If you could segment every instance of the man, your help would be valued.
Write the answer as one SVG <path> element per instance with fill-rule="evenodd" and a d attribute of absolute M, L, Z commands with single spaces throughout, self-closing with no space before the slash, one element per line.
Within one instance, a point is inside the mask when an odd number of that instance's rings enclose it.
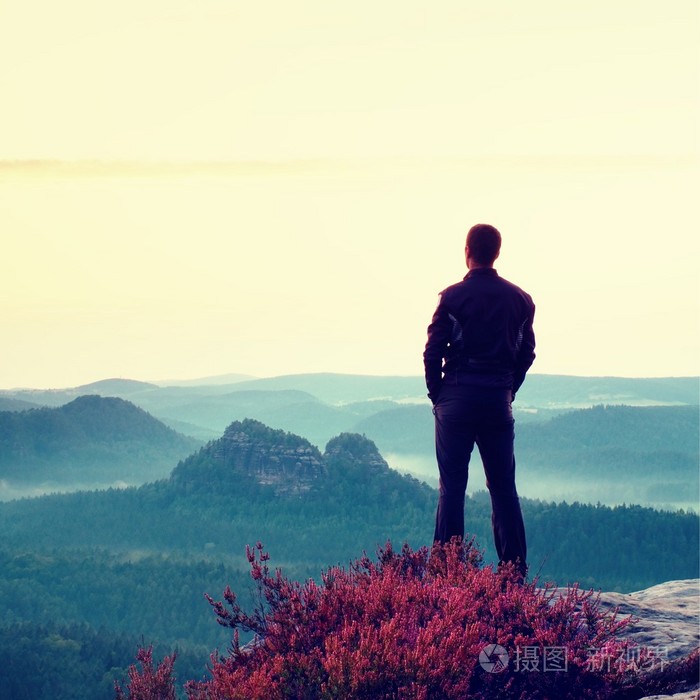
<path fill-rule="evenodd" d="M 465 254 L 468 273 L 464 279 L 441 292 L 438 305 L 428 329 L 428 337 L 424 353 L 425 378 L 435 417 L 436 454 L 439 470 L 439 493 L 434 540 L 443 544 L 455 536 L 464 537 L 464 506 L 470 456 L 475 442 L 479 449 L 491 498 L 493 535 L 499 563 L 514 562 L 523 579 L 528 568 L 525 532 L 515 481 L 514 428 L 511 403 L 535 357 L 533 323 L 535 307 L 530 296 L 518 287 L 499 276 L 493 265 L 500 252 L 501 236 L 497 229 L 487 224 L 477 224 L 468 231 Z"/>

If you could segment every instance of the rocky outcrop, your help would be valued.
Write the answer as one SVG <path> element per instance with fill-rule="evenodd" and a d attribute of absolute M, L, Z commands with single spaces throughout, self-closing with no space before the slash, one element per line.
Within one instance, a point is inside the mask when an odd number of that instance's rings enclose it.
<path fill-rule="evenodd" d="M 369 476 L 378 484 L 392 473 L 373 442 L 361 435 L 344 433 L 330 440 L 323 455 L 307 440 L 296 435 L 271 428 L 256 420 L 247 419 L 231 423 L 221 438 L 210 443 L 176 467 L 172 472 L 171 481 L 185 488 L 187 492 L 204 489 L 210 492 L 244 488 L 253 483 L 273 488 L 277 495 L 300 495 L 326 483 L 334 483 L 339 475 L 346 479 L 366 480 Z"/>
<path fill-rule="evenodd" d="M 674 668 L 684 664 L 684 659 L 690 659 L 700 646 L 700 579 L 690 579 L 664 583 L 636 592 L 627 594 L 615 593 L 602 593 L 600 599 L 603 607 L 617 608 L 621 617 L 632 616 L 636 621 L 623 634 L 638 644 L 654 651 L 659 660 L 645 684 L 649 687 L 675 687 L 682 692 L 662 695 L 646 695 L 643 700 L 698 700 L 700 696 L 698 689 L 697 664 L 686 663 L 687 669 L 683 677 L 674 680 L 664 679 L 664 671 L 671 675 Z M 688 678 L 688 673 L 695 677 Z"/>
<path fill-rule="evenodd" d="M 276 435 L 279 431 L 260 434 L 259 425 L 253 425 L 254 421 L 235 422 L 229 426 L 221 439 L 215 443 L 214 457 L 240 474 L 254 477 L 258 483 L 274 487 L 278 493 L 301 493 L 309 490 L 315 481 L 325 475 L 326 469 L 318 449 L 305 440 L 288 434 Z"/>
<path fill-rule="evenodd" d="M 381 455 L 374 442 L 361 435 L 350 433 L 342 433 L 329 441 L 326 447 L 324 457 L 328 460 L 346 465 L 360 466 L 374 472 L 382 472 L 389 469 L 388 464 Z"/>
<path fill-rule="evenodd" d="M 675 659 L 689 654 L 700 646 L 700 579 L 690 579 L 660 584 L 641 591 L 627 594 L 617 593 L 601 593 L 601 604 L 605 607 L 617 607 L 621 616 L 632 616 L 639 620 L 627 629 L 626 635 L 639 645 L 664 650 L 669 659 Z"/>

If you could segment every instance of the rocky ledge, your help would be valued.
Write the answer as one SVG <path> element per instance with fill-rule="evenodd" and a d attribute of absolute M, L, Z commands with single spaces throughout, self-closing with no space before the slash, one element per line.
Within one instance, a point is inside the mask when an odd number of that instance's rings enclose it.
<path fill-rule="evenodd" d="M 318 449 L 305 441 L 289 442 L 273 442 L 257 437 L 236 424 L 229 427 L 215 449 L 215 456 L 238 472 L 254 477 L 260 484 L 273 486 L 278 493 L 301 493 L 309 490 L 314 482 L 325 473 L 326 469 Z"/>
<path fill-rule="evenodd" d="M 682 664 L 683 660 L 696 655 L 700 646 L 700 579 L 688 579 L 660 584 L 644 590 L 628 594 L 614 593 L 601 593 L 601 604 L 605 607 L 618 608 L 620 616 L 632 615 L 637 621 L 626 629 L 625 635 L 640 645 L 648 647 L 657 653 L 672 674 L 673 667 Z M 699 678 L 689 681 L 687 677 L 676 682 L 678 692 L 670 695 L 646 695 L 642 700 L 700 700 Z M 661 685 L 674 683 L 673 678 L 664 677 L 663 669 L 659 667 L 656 679 L 650 679 L 650 686 L 657 682 Z M 693 664 L 686 664 L 691 669 Z"/>

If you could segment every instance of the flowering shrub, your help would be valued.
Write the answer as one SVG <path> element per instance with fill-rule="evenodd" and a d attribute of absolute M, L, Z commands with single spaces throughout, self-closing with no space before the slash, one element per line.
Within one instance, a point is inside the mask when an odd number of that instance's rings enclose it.
<path fill-rule="evenodd" d="M 129 678 L 128 695 L 125 695 L 119 683 L 115 684 L 115 700 L 176 700 L 176 695 L 174 687 L 173 670 L 175 655 L 165 657 L 154 671 L 152 657 L 152 647 L 147 648 L 140 648 L 137 654 L 137 660 L 141 665 L 141 671 L 133 664 L 129 669 L 128 674 Z"/>
<path fill-rule="evenodd" d="M 259 600 L 253 612 L 243 611 L 230 587 L 225 590 L 223 603 L 210 600 L 220 624 L 234 629 L 232 645 L 227 656 L 212 655 L 211 680 L 186 685 L 189 700 L 274 700 L 278 698 L 404 700 L 516 698 L 520 700 L 605 698 L 629 671 L 627 645 L 615 636 L 630 620 L 617 620 L 614 613 L 601 613 L 598 597 L 573 586 L 562 592 L 549 585 L 520 584 L 514 568 L 482 566 L 481 553 L 470 543 L 451 542 L 447 545 L 413 551 L 407 546 L 397 553 L 390 544 L 379 550 L 376 562 L 365 556 L 347 568 L 333 567 L 324 572 L 320 583 L 311 580 L 303 584 L 287 579 L 280 571 L 270 572 L 268 555 L 260 544 L 247 552 Z M 547 650 L 556 650 L 548 670 L 540 663 Z M 254 633 L 253 641 L 245 646 L 240 643 L 240 631 Z"/>

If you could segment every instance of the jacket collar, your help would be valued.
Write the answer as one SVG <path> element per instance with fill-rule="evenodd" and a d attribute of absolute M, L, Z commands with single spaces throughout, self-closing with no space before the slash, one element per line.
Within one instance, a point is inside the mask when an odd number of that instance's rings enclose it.
<path fill-rule="evenodd" d="M 464 278 L 465 280 L 471 277 L 484 275 L 485 276 L 498 276 L 497 269 L 490 267 L 482 267 L 470 270 Z"/>

